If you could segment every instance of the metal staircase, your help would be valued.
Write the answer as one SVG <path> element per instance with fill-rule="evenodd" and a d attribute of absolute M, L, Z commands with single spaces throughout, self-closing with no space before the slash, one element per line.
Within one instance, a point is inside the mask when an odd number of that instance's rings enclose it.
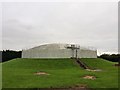
<path fill-rule="evenodd" d="M 80 66 L 81 67 L 84 69 L 90 69 L 90 67 L 89 67 L 83 62 L 78 58 L 74 58 L 75 60 Z"/>

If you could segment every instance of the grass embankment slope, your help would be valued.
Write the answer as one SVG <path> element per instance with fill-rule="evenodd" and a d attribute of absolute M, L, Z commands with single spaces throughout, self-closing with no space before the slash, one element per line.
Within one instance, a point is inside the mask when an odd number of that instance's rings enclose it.
<path fill-rule="evenodd" d="M 118 88 L 118 68 L 113 65 L 116 63 L 110 62 L 102 59 L 96 58 L 98 59 L 82 59 L 87 65 L 93 68 L 101 69 L 103 71 L 97 72 L 91 72 L 83 69 L 78 66 L 74 61 L 75 60 L 67 59 L 14 59 L 10 61 L 6 62 L 5 61 L 2 65 L 3 73 L 3 88 L 51 88 L 49 87 L 58 88 L 71 87 L 77 85 L 85 85 L 90 88 Z M 96 77 L 96 79 L 95 80 L 91 80 L 85 79 L 82 77 L 86 75 L 92 75 Z M 41 71 L 45 72 L 49 74 L 51 75 L 35 75 L 35 72 L 39 72 Z"/>

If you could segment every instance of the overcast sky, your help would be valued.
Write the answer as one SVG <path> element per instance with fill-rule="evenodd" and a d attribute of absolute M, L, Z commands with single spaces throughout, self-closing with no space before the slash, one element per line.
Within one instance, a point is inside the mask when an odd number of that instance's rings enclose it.
<path fill-rule="evenodd" d="M 2 37 L 3 43 L 3 49 L 8 49 L 19 50 L 28 48 L 48 43 L 74 43 L 79 44 L 83 46 L 91 46 L 97 48 L 99 54 L 106 52 L 113 53 L 117 53 L 118 49 L 118 9 L 117 2 L 31 2 L 33 3 L 27 2 L 20 2 L 18 3 L 13 2 L 9 3 L 2 3 L 2 33 L 3 39 Z"/>

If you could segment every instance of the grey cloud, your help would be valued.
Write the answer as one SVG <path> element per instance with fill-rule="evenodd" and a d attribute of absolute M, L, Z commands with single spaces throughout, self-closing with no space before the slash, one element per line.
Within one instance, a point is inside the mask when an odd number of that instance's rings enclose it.
<path fill-rule="evenodd" d="M 118 36 L 117 35 L 118 31 L 117 24 L 117 3 L 106 3 L 108 2 L 100 3 L 94 3 L 96 2 L 91 3 L 87 3 L 61 2 L 58 3 L 54 2 L 41 2 L 39 3 L 3 3 L 3 42 L 4 46 L 3 49 L 9 48 L 10 49 L 21 49 L 27 46 L 32 45 L 32 46 L 47 43 L 52 43 L 56 42 L 61 43 L 75 43 L 87 46 L 93 46 L 97 48 L 100 50 L 112 52 L 116 52 Z"/>

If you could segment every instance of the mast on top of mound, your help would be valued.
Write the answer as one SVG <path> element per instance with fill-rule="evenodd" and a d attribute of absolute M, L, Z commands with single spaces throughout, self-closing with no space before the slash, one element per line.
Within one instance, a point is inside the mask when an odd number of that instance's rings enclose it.
<path fill-rule="evenodd" d="M 67 46 L 67 48 L 72 50 L 72 58 L 78 58 L 78 49 L 80 49 L 80 46 L 79 45 L 74 45 L 74 44 L 71 45 L 70 46 Z M 74 53 L 76 53 L 74 54 Z M 75 56 L 74 56 L 75 55 Z"/>

